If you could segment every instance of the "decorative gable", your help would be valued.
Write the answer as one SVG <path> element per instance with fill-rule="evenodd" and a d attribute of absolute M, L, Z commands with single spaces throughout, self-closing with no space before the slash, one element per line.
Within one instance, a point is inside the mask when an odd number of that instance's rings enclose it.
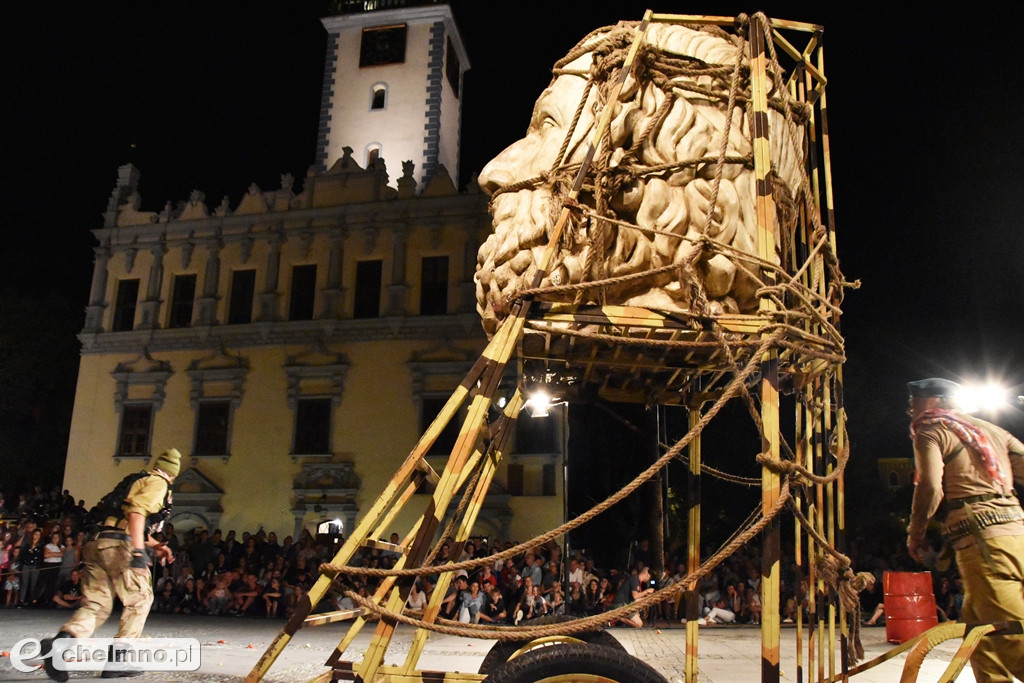
<path fill-rule="evenodd" d="M 166 396 L 165 389 L 167 379 L 174 373 L 169 361 L 155 359 L 149 354 L 148 349 L 143 349 L 142 353 L 132 360 L 119 363 L 111 374 L 115 381 L 115 392 L 114 399 L 116 408 L 120 411 L 126 401 L 135 400 L 144 400 L 152 402 L 155 411 L 161 407 Z"/>

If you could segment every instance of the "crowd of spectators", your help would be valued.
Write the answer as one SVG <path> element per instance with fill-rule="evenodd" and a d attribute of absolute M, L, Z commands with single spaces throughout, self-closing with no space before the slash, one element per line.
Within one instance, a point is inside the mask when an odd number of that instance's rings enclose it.
<path fill-rule="evenodd" d="M 317 578 L 319 564 L 332 558 L 339 539 L 302 532 L 297 541 L 290 535 L 280 541 L 274 532 L 246 532 L 194 529 L 178 534 L 169 523 L 161 533 L 178 560 L 169 567 L 154 566 L 154 612 L 288 618 Z M 588 554 L 574 551 L 567 559 L 556 543 L 538 547 L 510 559 L 487 562 L 469 572 L 459 571 L 446 587 L 440 617 L 464 622 L 517 624 L 544 617 L 596 615 L 634 601 L 649 590 L 684 581 L 687 574 L 685 554 L 666 557 L 666 571 L 659 575 L 649 571 L 652 560 L 645 540 L 631 549 L 628 567 L 599 568 Z M 74 609 L 80 600 L 80 551 L 85 539 L 83 502 L 57 489 L 44 493 L 38 486 L 9 506 L 0 498 L 0 607 Z M 701 625 L 761 623 L 760 562 L 756 548 L 746 547 L 730 557 L 696 584 L 697 614 Z M 789 557 L 782 557 L 780 580 L 780 610 L 783 623 L 810 618 L 808 582 L 804 570 Z M 347 593 L 372 596 L 378 581 L 354 575 L 338 575 L 318 608 L 323 611 L 358 607 Z M 453 543 L 443 543 L 434 564 L 490 557 L 516 544 L 476 539 L 465 544 L 458 558 L 452 556 Z M 935 589 L 940 618 L 957 619 L 962 605 L 962 590 L 956 575 L 936 575 Z M 391 543 L 360 549 L 348 564 L 361 567 L 391 568 L 397 560 L 398 534 L 392 534 Z M 878 577 L 873 594 L 862 595 L 867 624 L 881 623 L 881 574 L 890 567 L 883 559 L 866 557 L 864 567 Z M 688 616 L 682 591 L 675 598 L 647 608 L 642 619 L 679 623 Z M 438 584 L 438 576 L 424 576 L 414 582 L 405 607 L 412 611 L 423 611 Z M 641 615 L 629 615 L 622 623 L 641 625 Z"/>

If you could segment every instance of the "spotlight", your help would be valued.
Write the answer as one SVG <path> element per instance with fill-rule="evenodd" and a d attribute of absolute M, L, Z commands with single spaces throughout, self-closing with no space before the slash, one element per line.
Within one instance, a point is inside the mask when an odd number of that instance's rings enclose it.
<path fill-rule="evenodd" d="M 994 382 L 989 382 L 982 384 L 965 384 L 954 396 L 954 401 L 962 412 L 969 413 L 981 412 L 994 413 L 1008 406 L 1010 402 L 1010 392 L 1006 387 Z"/>
<path fill-rule="evenodd" d="M 544 389 L 539 389 L 532 393 L 525 403 L 524 406 L 534 418 L 549 416 L 549 412 L 552 405 L 552 398 Z"/>

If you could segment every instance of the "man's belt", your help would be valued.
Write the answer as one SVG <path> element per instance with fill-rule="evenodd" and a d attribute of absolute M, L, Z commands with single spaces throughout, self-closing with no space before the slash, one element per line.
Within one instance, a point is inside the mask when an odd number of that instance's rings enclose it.
<path fill-rule="evenodd" d="M 1008 498 L 1016 498 L 1015 493 L 1012 492 L 1008 493 L 989 493 L 945 500 L 945 507 L 950 510 L 955 510 L 974 503 L 985 502 L 992 500 Z"/>
<path fill-rule="evenodd" d="M 124 541 L 130 541 L 130 536 L 122 530 L 116 529 L 99 529 L 92 537 L 93 540 L 100 539 L 106 539 Z"/>
<path fill-rule="evenodd" d="M 1024 511 L 1019 505 L 1002 509 L 977 511 L 973 513 L 973 519 L 963 519 L 953 524 L 947 526 L 945 530 L 950 542 L 955 542 L 971 535 L 975 531 L 972 527 L 972 521 L 976 522 L 978 530 L 988 527 L 1018 521 L 1024 521 Z"/>

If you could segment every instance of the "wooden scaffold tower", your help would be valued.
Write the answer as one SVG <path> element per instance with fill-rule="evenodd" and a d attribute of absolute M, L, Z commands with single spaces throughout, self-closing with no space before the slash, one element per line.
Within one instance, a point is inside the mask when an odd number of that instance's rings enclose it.
<path fill-rule="evenodd" d="M 501 293 L 501 302 L 481 301 L 491 340 L 473 367 L 319 577 L 302 603 L 250 673 L 247 681 L 260 681 L 299 628 L 346 620 L 352 622 L 317 680 L 424 681 L 528 680 L 532 645 L 562 643 L 544 653 L 548 670 L 559 657 L 574 661 L 559 680 L 585 680 L 587 660 L 599 656 L 585 644 L 609 621 L 688 590 L 686 681 L 698 681 L 698 632 L 694 586 L 738 547 L 761 534 L 762 681 L 780 679 L 780 533 L 784 513 L 794 518 L 797 561 L 810 580 L 810 624 L 797 612 L 797 680 L 836 680 L 849 673 L 857 651 L 856 577 L 842 553 L 844 521 L 843 471 L 848 453 L 842 383 L 843 340 L 838 328 L 845 282 L 838 266 L 832 199 L 821 26 L 766 18 L 665 15 L 647 12 L 643 20 L 595 31 L 554 66 L 553 75 L 587 79 L 575 116 L 547 172 L 499 188 L 494 197 L 542 188 L 549 192 L 558 212 L 534 263 L 525 270 L 526 284 Z M 622 608 L 573 621 L 512 627 L 460 624 L 438 618 L 442 600 L 455 572 L 510 557 L 569 532 L 629 495 L 674 460 L 688 462 L 693 496 L 702 476 L 723 474 L 701 462 L 701 431 L 731 400 L 744 404 L 760 435 L 761 505 L 725 545 L 709 557 L 701 557 L 700 499 L 690 501 L 688 578 Z M 536 538 L 487 558 L 434 565 L 443 539 L 454 539 L 453 557 L 460 557 L 524 404 L 528 381 L 554 377 L 562 400 L 574 401 L 584 389 L 609 400 L 683 405 L 689 409 L 689 431 L 630 484 L 584 514 Z M 528 644 L 512 674 L 502 672 L 512 661 L 479 674 L 420 671 L 418 661 L 430 631 Z M 635 187 L 679 187 L 699 178 L 699 201 L 688 203 L 690 228 L 679 232 L 671 222 L 646 220 L 622 207 Z M 676 140 L 692 156 L 659 157 L 657 137 L 669 127 L 677 103 L 696 102 L 720 112 L 710 144 L 695 150 Z M 382 580 L 370 598 L 348 592 L 358 609 L 310 616 L 338 575 L 372 575 Z M 434 490 L 416 522 L 396 546 L 378 541 L 423 485 Z M 660 680 L 656 672 L 624 655 L 594 664 L 603 680 Z M 435 471 L 424 458 L 437 438 L 465 406 L 465 419 L 443 470 Z M 417 576 L 439 575 L 431 600 L 422 615 L 402 612 L 409 590 Z M 348 563 L 362 546 L 383 548 L 401 555 L 391 570 L 349 567 Z M 398 623 L 417 628 L 404 663 L 386 666 L 384 658 Z M 633 97 L 646 121 L 624 146 L 616 142 L 626 124 L 622 104 Z M 371 616 L 379 617 L 370 645 L 358 662 L 342 658 Z M 678 48 L 680 26 L 695 43 L 714 42 L 720 61 L 695 57 Z M 641 243 L 654 257 L 630 268 L 617 267 L 621 244 Z M 648 299 L 629 295 L 654 289 L 671 293 L 672 306 L 639 305 Z M 730 205 L 750 229 L 746 237 L 727 237 Z M 792 407 L 793 443 L 782 437 L 782 404 Z M 565 254 L 585 254 L 582 268 L 564 268 Z M 513 367 L 520 381 L 511 390 L 501 381 Z M 729 287 L 711 282 L 718 271 L 732 274 Z M 576 61 L 585 55 L 589 66 L 581 72 Z"/>

